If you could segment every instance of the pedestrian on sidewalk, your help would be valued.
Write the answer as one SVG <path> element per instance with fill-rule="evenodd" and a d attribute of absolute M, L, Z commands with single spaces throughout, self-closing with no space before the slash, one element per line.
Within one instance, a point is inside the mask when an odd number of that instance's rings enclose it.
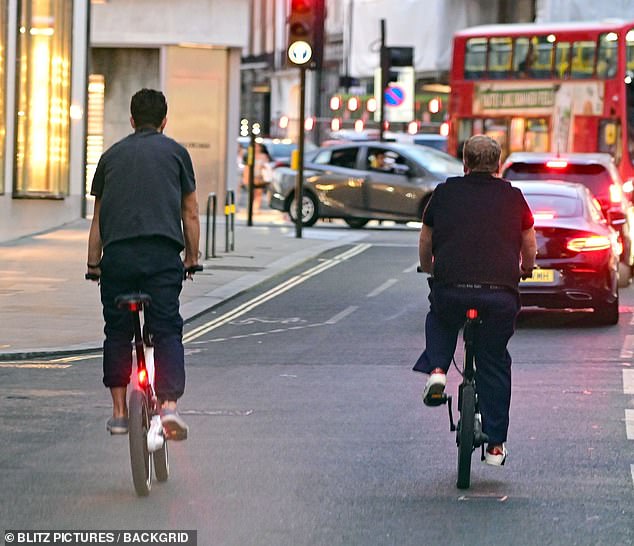
<path fill-rule="evenodd" d="M 183 320 L 179 310 L 179 300 L 185 268 L 197 265 L 200 230 L 194 173 L 191 158 L 185 148 L 163 134 L 167 121 L 167 102 L 162 92 L 144 88 L 132 96 L 130 122 L 134 132 L 112 146 L 100 158 L 92 183 L 91 194 L 95 197 L 94 214 L 89 234 L 87 272 L 100 276 L 105 338 L 103 346 L 103 384 L 111 390 L 114 413 L 106 425 L 111 434 L 125 434 L 129 430 L 126 393 L 131 373 L 133 328 L 130 312 L 116 308 L 115 299 L 120 294 L 138 291 L 150 294 L 152 301 L 145 311 L 145 320 L 154 342 L 156 371 L 156 393 L 161 405 L 161 420 L 169 439 L 179 440 L 187 437 L 188 427 L 176 411 L 177 401 L 183 394 L 185 386 L 184 353 L 182 341 Z M 184 260 L 179 256 L 184 249 Z"/>

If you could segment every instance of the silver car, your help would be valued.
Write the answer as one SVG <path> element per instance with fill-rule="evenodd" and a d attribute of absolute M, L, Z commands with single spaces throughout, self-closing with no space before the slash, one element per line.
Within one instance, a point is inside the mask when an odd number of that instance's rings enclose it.
<path fill-rule="evenodd" d="M 429 147 L 385 142 L 355 142 L 319 149 L 305 159 L 302 208 L 302 224 L 310 227 L 320 218 L 342 218 L 350 227 L 361 228 L 370 220 L 393 220 L 399 222 L 420 221 L 425 206 L 435 187 L 449 177 L 463 174 L 463 164 L 451 156 Z M 289 168 L 278 168 L 273 175 L 270 196 L 270 207 L 289 213 L 294 222 L 296 216 L 295 191 L 296 171 Z"/>

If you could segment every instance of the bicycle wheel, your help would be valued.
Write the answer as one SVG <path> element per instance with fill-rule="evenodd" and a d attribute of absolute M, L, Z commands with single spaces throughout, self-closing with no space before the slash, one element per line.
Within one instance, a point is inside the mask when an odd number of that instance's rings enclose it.
<path fill-rule="evenodd" d="M 167 440 L 165 440 L 162 448 L 153 453 L 154 470 L 157 481 L 161 482 L 165 482 L 169 477 L 169 460 Z"/>
<path fill-rule="evenodd" d="M 474 385 L 468 383 L 462 385 L 460 399 L 460 420 L 457 440 L 458 442 L 458 470 L 457 487 L 460 489 L 467 489 L 470 485 L 470 474 L 474 436 L 475 410 L 475 392 Z"/>
<path fill-rule="evenodd" d="M 152 457 L 147 448 L 147 434 L 149 427 L 149 414 L 146 399 L 143 393 L 139 390 L 135 390 L 130 394 L 129 407 L 129 439 L 131 466 L 134 486 L 138 496 L 147 496 L 151 488 L 152 474 Z"/>

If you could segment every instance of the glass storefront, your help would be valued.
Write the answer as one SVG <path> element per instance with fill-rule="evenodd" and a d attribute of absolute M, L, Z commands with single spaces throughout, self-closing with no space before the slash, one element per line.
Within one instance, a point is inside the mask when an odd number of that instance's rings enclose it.
<path fill-rule="evenodd" d="M 16 71 L 17 87 L 16 143 L 14 193 L 16 197 L 42 197 L 61 198 L 69 193 L 69 153 L 70 143 L 69 126 L 73 0 L 22 0 L 18 2 L 19 18 Z"/>
<path fill-rule="evenodd" d="M 0 194 L 5 193 L 5 186 L 4 182 L 5 172 L 5 149 L 6 127 L 5 113 L 6 101 L 6 73 L 7 29 L 7 2 L 2 2 L 0 6 Z"/>

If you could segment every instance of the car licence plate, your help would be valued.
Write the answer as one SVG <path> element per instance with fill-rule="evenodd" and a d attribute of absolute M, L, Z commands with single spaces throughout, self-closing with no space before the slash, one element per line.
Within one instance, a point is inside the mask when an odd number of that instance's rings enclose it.
<path fill-rule="evenodd" d="M 536 283 L 540 284 L 545 283 L 553 283 L 555 280 L 555 270 L 549 269 L 533 269 L 531 277 L 525 279 L 521 279 L 521 284 L 528 283 Z"/>

